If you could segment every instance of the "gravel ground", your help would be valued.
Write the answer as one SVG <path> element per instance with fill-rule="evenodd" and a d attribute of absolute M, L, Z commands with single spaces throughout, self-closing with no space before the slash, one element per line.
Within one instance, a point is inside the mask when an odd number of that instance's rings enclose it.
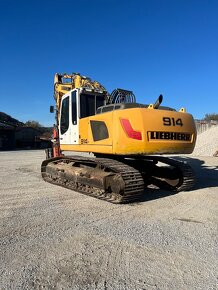
<path fill-rule="evenodd" d="M 0 289 L 105 289 L 109 290 L 118 289 L 172 289 L 181 290 L 192 289 L 213 290 L 218 288 L 218 157 L 192 157 L 188 160 L 193 166 L 198 177 L 198 181 L 194 190 L 171 195 L 167 192 L 149 189 L 145 194 L 143 202 L 126 205 L 115 205 L 99 200 L 44 182 L 40 176 L 40 165 L 44 157 L 44 151 L 17 151 L 13 152 L 0 152 L 0 285 Z"/>

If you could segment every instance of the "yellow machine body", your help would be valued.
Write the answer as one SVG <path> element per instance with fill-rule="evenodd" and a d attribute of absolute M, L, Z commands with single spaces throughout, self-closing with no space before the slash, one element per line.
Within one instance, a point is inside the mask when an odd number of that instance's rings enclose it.
<path fill-rule="evenodd" d="M 78 120 L 79 140 L 78 144 L 61 144 L 61 150 L 66 151 L 93 152 L 98 153 L 124 155 L 151 154 L 188 154 L 192 152 L 194 148 L 196 139 L 196 130 L 194 121 L 192 115 L 185 112 L 180 112 L 157 109 L 149 108 L 131 108 L 129 109 L 123 109 L 99 114 L 84 118 Z M 96 122 L 98 132 L 95 132 L 91 125 L 92 122 Z M 100 136 L 101 140 L 96 140 L 95 135 Z M 100 130 L 103 131 L 103 139 L 101 134 Z M 104 131 L 108 131 L 106 135 Z"/>
<path fill-rule="evenodd" d="M 120 99 L 118 104 L 111 101 L 111 97 L 100 83 L 89 78 L 73 73 L 75 74 L 55 74 L 54 85 L 54 97 L 56 101 L 56 111 L 57 127 L 59 131 L 60 147 L 61 151 L 67 151 L 90 152 L 102 154 L 127 155 L 176 154 L 188 154 L 192 152 L 194 148 L 196 139 L 196 130 L 194 121 L 192 115 L 188 114 L 184 108 L 178 111 L 167 107 L 156 106 L 155 104 L 145 105 L 136 104 L 135 99 L 130 106 Z M 82 114 L 82 109 L 92 106 L 87 99 L 95 98 L 95 96 L 99 96 L 103 102 L 100 106 L 107 107 L 107 112 L 102 111 L 98 112 L 98 106 L 96 105 L 92 113 Z M 66 98 L 68 98 L 68 109 L 67 122 L 68 126 L 63 135 L 61 131 L 62 123 L 65 122 L 64 109 Z M 76 111 L 76 120 L 72 119 L 73 111 Z M 131 92 L 119 89 L 123 92 Z M 74 101 L 74 108 L 71 107 Z M 73 93 L 75 99 L 73 100 Z"/>

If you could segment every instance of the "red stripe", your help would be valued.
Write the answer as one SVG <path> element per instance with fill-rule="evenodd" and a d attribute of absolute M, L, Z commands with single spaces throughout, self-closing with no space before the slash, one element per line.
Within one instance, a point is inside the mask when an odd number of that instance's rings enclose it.
<path fill-rule="evenodd" d="M 134 130 L 131 125 L 129 120 L 127 119 L 120 119 L 121 124 L 124 130 L 128 136 L 128 137 L 133 139 L 142 140 L 142 137 L 141 132 L 137 131 Z"/>

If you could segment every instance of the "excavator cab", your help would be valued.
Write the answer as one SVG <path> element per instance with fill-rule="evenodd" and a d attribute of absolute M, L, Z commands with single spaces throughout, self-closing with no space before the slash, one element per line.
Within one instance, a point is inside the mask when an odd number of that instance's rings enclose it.
<path fill-rule="evenodd" d="M 80 89 L 75 89 L 66 94 L 62 97 L 60 111 L 59 124 L 59 128 L 60 144 L 79 144 L 79 123 L 80 119 L 86 118 L 92 116 L 96 114 L 98 108 L 106 104 L 106 98 L 104 93 L 101 93 L 84 89 L 85 88 L 78 88 Z"/>

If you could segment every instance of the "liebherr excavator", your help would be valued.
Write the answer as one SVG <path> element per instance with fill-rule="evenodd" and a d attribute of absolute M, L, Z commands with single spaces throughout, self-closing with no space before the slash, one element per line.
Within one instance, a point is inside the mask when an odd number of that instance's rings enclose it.
<path fill-rule="evenodd" d="M 155 103 L 146 105 L 137 103 L 135 96 L 132 91 L 121 89 L 115 89 L 110 95 L 100 83 L 77 73 L 71 74 L 55 74 L 54 83 L 54 96 L 56 104 L 56 123 L 53 136 L 53 148 L 47 150 L 47 159 L 42 162 L 41 169 L 42 176 L 45 181 L 65 187 L 98 198 L 115 203 L 125 203 L 140 200 L 142 195 L 146 194 L 146 188 L 150 186 L 167 190 L 174 192 L 190 190 L 195 182 L 194 175 L 191 167 L 185 162 L 162 156 L 164 154 L 187 154 L 192 153 L 196 140 L 196 130 L 193 118 L 183 107 L 178 111 L 169 107 L 161 106 L 163 98 L 161 94 Z M 64 151 L 93 153 L 95 157 L 86 157 L 78 155 L 67 156 Z M 54 106 L 49 109 L 54 112 Z"/>

